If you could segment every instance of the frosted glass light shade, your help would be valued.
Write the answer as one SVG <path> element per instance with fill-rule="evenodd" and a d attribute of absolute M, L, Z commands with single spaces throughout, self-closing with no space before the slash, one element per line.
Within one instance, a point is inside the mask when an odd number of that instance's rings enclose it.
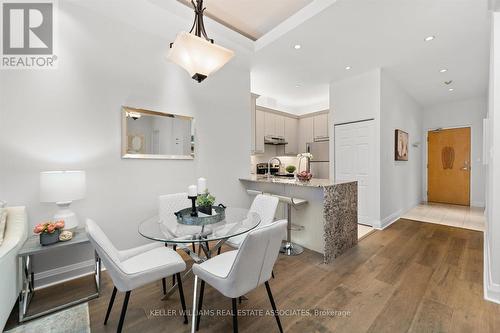
<path fill-rule="evenodd" d="M 168 60 L 182 67 L 195 79 L 199 82 L 213 73 L 222 67 L 234 56 L 234 52 L 219 45 L 213 44 L 208 41 L 193 34 L 185 32 L 180 32 L 177 36 L 167 56 Z"/>
<path fill-rule="evenodd" d="M 49 202 L 60 203 L 69 202 L 85 198 L 86 188 L 86 176 L 85 171 L 49 171 L 49 172 L 40 172 L 40 202 Z"/>

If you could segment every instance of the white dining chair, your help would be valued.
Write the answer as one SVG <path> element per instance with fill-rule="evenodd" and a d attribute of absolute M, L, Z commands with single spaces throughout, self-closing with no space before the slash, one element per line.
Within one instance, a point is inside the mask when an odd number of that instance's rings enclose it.
<path fill-rule="evenodd" d="M 226 252 L 212 258 L 200 264 L 194 264 L 192 268 L 195 275 L 192 320 L 192 332 L 199 329 L 205 281 L 225 296 L 232 299 L 233 332 L 238 332 L 237 313 L 237 298 L 238 298 L 265 283 L 265 285 L 280 333 L 282 328 L 279 316 L 268 281 L 271 277 L 271 273 L 278 256 L 282 241 L 286 233 L 287 220 L 281 220 L 249 232 L 238 250 Z M 197 307 L 197 290 L 198 279 L 201 279 L 199 298 Z"/>
<path fill-rule="evenodd" d="M 268 225 L 273 222 L 279 201 L 277 197 L 269 195 L 262 194 L 258 194 L 254 199 L 250 208 L 249 212 L 257 213 L 261 220 L 260 225 L 256 228 L 260 228 Z M 234 248 L 239 248 L 245 238 L 248 234 L 243 234 L 228 239 L 225 243 L 226 244 Z M 220 247 L 217 253 L 220 254 Z"/>
<path fill-rule="evenodd" d="M 104 321 L 104 325 L 106 325 L 113 305 L 117 290 L 121 292 L 126 292 L 118 325 L 117 332 L 121 332 L 123 325 L 131 292 L 132 290 L 174 274 L 176 274 L 179 282 L 178 285 L 182 309 L 185 313 L 186 308 L 180 273 L 185 270 L 186 266 L 185 262 L 177 252 L 158 243 L 153 243 L 125 250 L 117 250 L 101 229 L 94 221 L 87 219 L 86 224 L 86 231 L 93 246 L 103 262 L 112 280 L 114 286 Z M 184 323 L 187 324 L 187 314 L 184 317 Z"/>

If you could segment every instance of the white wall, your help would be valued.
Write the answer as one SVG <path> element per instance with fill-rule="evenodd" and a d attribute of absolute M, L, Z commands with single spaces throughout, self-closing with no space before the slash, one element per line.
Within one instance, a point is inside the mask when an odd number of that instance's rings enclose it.
<path fill-rule="evenodd" d="M 138 222 L 156 213 L 158 194 L 183 191 L 200 176 L 206 177 L 211 191 L 217 196 L 217 200 L 231 206 L 248 206 L 249 200 L 237 178 L 249 173 L 250 133 L 250 98 L 249 49 L 244 38 L 235 40 L 233 32 L 211 35 L 225 46 L 236 50 L 236 57 L 226 66 L 201 84 L 195 83 L 184 70 L 164 60 L 168 45 L 178 31 L 189 28 L 192 18 L 189 8 L 176 4 L 179 13 L 173 14 L 154 5 L 148 1 L 117 1 L 59 2 L 59 29 L 57 38 L 59 65 L 58 70 L 36 71 L 1 71 L 0 79 L 0 197 L 13 205 L 27 205 L 31 225 L 50 217 L 55 210 L 55 205 L 39 203 L 39 172 L 45 170 L 82 169 L 87 171 L 87 197 L 71 206 L 81 218 L 91 217 L 101 226 L 118 248 L 135 246 L 145 241 L 137 232 Z M 195 117 L 197 141 L 194 161 L 157 160 L 124 160 L 120 159 L 120 105 L 140 107 Z M 81 246 L 71 253 L 60 253 L 35 260 L 35 270 L 39 272 L 79 262 L 87 262 L 93 254 L 88 246 Z"/>
<path fill-rule="evenodd" d="M 422 146 L 414 147 L 413 143 L 422 142 L 422 111 L 420 105 L 386 73 L 382 70 L 381 83 L 381 116 L 380 120 L 381 174 L 381 186 L 380 190 L 381 202 L 381 226 L 385 226 L 401 216 L 405 212 L 419 203 L 422 197 Z M 395 161 L 394 143 L 396 129 L 401 129 L 409 134 L 409 161 Z"/>
<path fill-rule="evenodd" d="M 339 81 L 332 82 L 330 86 L 330 113 L 335 124 L 378 118 L 380 111 L 380 83 L 381 69 L 375 69 L 366 73 Z"/>
<path fill-rule="evenodd" d="M 423 125 L 423 129 L 426 134 L 429 129 L 459 127 L 466 126 L 471 128 L 471 206 L 485 207 L 485 177 L 486 169 L 483 164 L 483 119 L 486 118 L 487 110 L 487 98 L 483 97 L 448 103 L 435 105 L 424 109 Z M 424 135 L 423 183 L 424 189 L 427 188 L 427 170 L 425 166 L 426 162 L 426 140 Z M 426 200 L 426 190 L 423 193 L 423 199 Z"/>
<path fill-rule="evenodd" d="M 490 75 L 488 105 L 489 139 L 487 145 L 487 151 L 489 151 L 486 179 L 486 223 L 484 243 L 484 285 L 485 297 L 490 300 L 500 304 L 500 195 L 500 91 L 497 86 L 500 86 L 500 13 L 494 12 L 492 15 L 492 25 L 490 59 Z"/>
<path fill-rule="evenodd" d="M 373 216 L 370 216 L 375 226 L 378 226 L 380 219 L 380 156 L 380 122 L 381 100 L 381 70 L 377 68 L 366 73 L 330 84 L 330 120 L 331 118 L 329 133 L 335 133 L 335 125 L 351 122 L 373 119 L 375 129 L 373 135 L 375 153 L 375 157 L 370 168 L 374 173 L 373 186 L 370 192 L 374 194 L 369 197 L 374 203 L 374 209 Z M 334 135 L 330 135 L 330 154 L 332 163 L 330 163 L 330 175 L 335 175 L 334 145 Z"/>
<path fill-rule="evenodd" d="M 410 147 L 409 162 L 394 162 L 394 129 L 402 129 L 410 134 L 410 143 L 421 141 L 422 129 L 422 117 L 420 105 L 409 95 L 381 69 L 376 69 L 369 72 L 337 82 L 332 82 L 330 88 L 330 113 L 332 121 L 331 133 L 335 133 L 333 125 L 351 122 L 373 119 L 375 128 L 374 139 L 375 159 L 370 166 L 375 175 L 373 181 L 373 193 L 369 199 L 375 202 L 376 209 L 373 218 L 374 227 L 383 228 L 400 217 L 402 213 L 419 203 L 422 193 L 421 148 Z M 334 157 L 334 145 L 332 140 L 330 154 Z M 334 175 L 334 162 L 331 171 Z"/>

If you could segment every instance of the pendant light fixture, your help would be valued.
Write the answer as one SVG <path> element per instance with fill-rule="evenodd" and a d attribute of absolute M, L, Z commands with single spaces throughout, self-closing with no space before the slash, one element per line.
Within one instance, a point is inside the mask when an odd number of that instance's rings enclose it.
<path fill-rule="evenodd" d="M 214 44 L 214 40 L 208 37 L 204 26 L 203 15 L 206 8 L 203 7 L 203 0 L 191 0 L 195 13 L 195 17 L 193 25 L 189 33 L 185 32 L 180 32 L 177 36 L 174 42 L 170 44 L 170 49 L 167 58 L 171 62 L 175 63 L 185 69 L 196 81 L 200 83 L 210 75 L 218 70 L 222 67 L 234 56 L 234 52 L 221 46 Z"/>

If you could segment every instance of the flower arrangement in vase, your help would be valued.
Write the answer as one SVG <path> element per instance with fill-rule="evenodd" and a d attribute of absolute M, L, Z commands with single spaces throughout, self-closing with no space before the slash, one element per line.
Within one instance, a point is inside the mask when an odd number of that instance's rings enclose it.
<path fill-rule="evenodd" d="M 50 245 L 58 242 L 61 231 L 64 227 L 64 221 L 60 220 L 60 221 L 51 222 L 47 222 L 38 224 L 34 227 L 33 232 L 40 235 L 40 245 Z"/>
<path fill-rule="evenodd" d="M 209 193 L 208 188 L 204 193 L 199 195 L 196 200 L 196 204 L 198 205 L 198 211 L 205 214 L 210 215 L 212 215 L 212 207 L 215 202 L 216 198 Z"/>
<path fill-rule="evenodd" d="M 306 166 L 306 170 L 297 173 L 296 178 L 300 181 L 304 182 L 308 182 L 313 176 L 309 169 L 309 163 L 307 163 Z M 299 158 L 299 172 L 300 168 L 302 160 L 305 159 L 309 162 L 314 158 L 312 154 L 310 153 L 302 153 L 297 155 L 297 158 Z"/>

